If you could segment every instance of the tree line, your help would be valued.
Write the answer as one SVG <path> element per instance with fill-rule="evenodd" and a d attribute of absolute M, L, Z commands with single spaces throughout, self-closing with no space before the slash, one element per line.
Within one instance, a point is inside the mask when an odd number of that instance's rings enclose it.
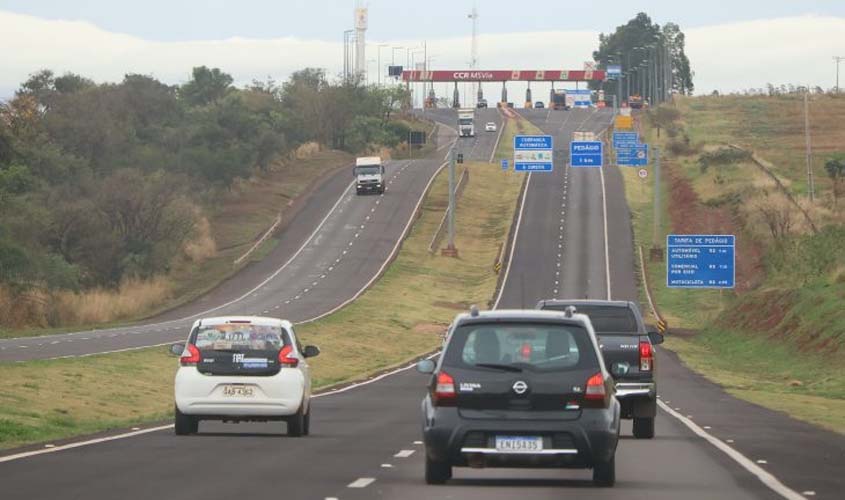
<path fill-rule="evenodd" d="M 694 75 L 688 58 L 685 52 L 685 35 L 677 23 L 667 22 L 662 26 L 653 22 L 647 14 L 641 12 L 625 24 L 617 27 L 613 33 L 599 35 L 599 47 L 593 54 L 593 58 L 603 69 L 610 65 L 620 65 L 628 78 L 651 59 L 657 59 L 661 67 L 666 64 L 669 70 L 670 92 L 682 94 L 691 94 L 694 89 L 693 79 Z M 605 95 L 615 95 L 617 91 L 616 85 L 604 85 Z M 634 88 L 630 94 L 638 93 L 642 94 L 642 89 Z M 632 78 L 633 87 L 637 87 L 637 78 Z M 627 84 L 623 91 L 623 96 L 628 96 Z"/>
<path fill-rule="evenodd" d="M 408 128 L 390 117 L 405 99 L 404 89 L 368 87 L 356 81 L 332 82 L 321 69 L 306 69 L 292 75 L 285 83 L 255 82 L 245 88 L 234 87 L 232 77 L 220 68 L 194 67 L 190 80 L 181 85 L 167 85 L 148 75 L 128 74 L 120 83 L 97 83 L 73 72 L 58 76 L 46 69 L 30 76 L 7 102 L 0 103 L 0 286 L 10 289 L 78 289 L 117 285 L 127 278 L 145 278 L 168 271 L 194 236 L 198 220 L 214 210 L 216 194 L 229 189 L 234 181 L 265 169 L 306 142 L 314 142 L 355 153 L 372 147 L 395 146 L 407 137 Z"/>

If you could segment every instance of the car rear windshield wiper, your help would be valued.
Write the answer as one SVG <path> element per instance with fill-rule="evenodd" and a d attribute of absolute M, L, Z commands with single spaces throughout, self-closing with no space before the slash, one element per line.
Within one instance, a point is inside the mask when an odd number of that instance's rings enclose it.
<path fill-rule="evenodd" d="M 473 366 L 481 367 L 485 368 L 498 369 L 505 371 L 516 372 L 522 372 L 523 370 L 522 368 L 515 366 L 506 364 L 486 363 L 478 363 Z"/>

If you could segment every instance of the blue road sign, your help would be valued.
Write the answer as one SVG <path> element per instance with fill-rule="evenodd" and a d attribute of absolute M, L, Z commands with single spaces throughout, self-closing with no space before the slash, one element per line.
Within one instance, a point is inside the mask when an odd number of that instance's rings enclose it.
<path fill-rule="evenodd" d="M 507 171 L 509 167 L 509 163 L 507 159 L 502 159 L 501 162 L 501 167 L 503 171 Z"/>
<path fill-rule="evenodd" d="M 549 135 L 518 135 L 514 137 L 514 167 L 515 171 L 534 171 L 549 172 L 553 170 L 553 138 Z"/>
<path fill-rule="evenodd" d="M 648 144 L 642 144 L 632 147 L 616 148 L 617 166 L 644 166 L 648 165 Z"/>
<path fill-rule="evenodd" d="M 735 284 L 735 235 L 667 235 L 667 287 L 676 288 L 733 288 Z"/>
<path fill-rule="evenodd" d="M 603 143 L 600 141 L 572 141 L 570 144 L 570 165 L 573 167 L 602 167 L 603 161 Z"/>
<path fill-rule="evenodd" d="M 618 78 L 621 74 L 621 65 L 607 65 L 606 72 L 608 79 L 613 79 Z"/>
<path fill-rule="evenodd" d="M 573 96 L 573 107 L 587 107 L 591 106 L 592 102 L 592 91 L 589 89 L 577 89 L 573 90 L 571 89 L 566 91 L 568 95 Z"/>
<path fill-rule="evenodd" d="M 637 132 L 613 132 L 613 148 L 627 147 L 631 147 L 635 146 L 639 144 L 639 137 Z"/>

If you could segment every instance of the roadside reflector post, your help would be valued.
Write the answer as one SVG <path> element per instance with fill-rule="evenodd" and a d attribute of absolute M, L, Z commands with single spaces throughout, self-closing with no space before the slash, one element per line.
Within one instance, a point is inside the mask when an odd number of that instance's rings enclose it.
<path fill-rule="evenodd" d="M 446 248 L 442 249 L 441 255 L 449 257 L 458 257 L 458 251 L 454 244 L 455 230 L 455 207 L 456 203 L 455 196 L 455 186 L 456 184 L 455 175 L 456 155 L 455 150 L 457 141 L 450 151 L 449 160 L 449 166 L 448 187 L 449 195 L 448 216 L 448 243 Z M 462 160 L 464 155 L 460 155 Z"/>

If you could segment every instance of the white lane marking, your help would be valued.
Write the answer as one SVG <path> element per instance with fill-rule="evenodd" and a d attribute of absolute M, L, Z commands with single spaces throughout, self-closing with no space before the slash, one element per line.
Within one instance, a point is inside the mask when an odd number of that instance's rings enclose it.
<path fill-rule="evenodd" d="M 774 476 L 756 464 L 736 450 L 710 434 L 693 422 L 675 411 L 662 401 L 658 400 L 658 404 L 664 411 L 684 424 L 697 435 L 706 440 L 715 447 L 727 455 L 741 466 L 754 475 L 765 485 L 784 498 L 791 500 L 802 500 L 804 497 L 797 492 L 784 485 Z"/>
<path fill-rule="evenodd" d="M 609 256 L 608 226 L 607 213 L 607 200 L 604 173 L 604 167 L 599 167 L 600 175 L 602 196 L 603 218 L 604 245 L 606 280 L 607 300 L 611 300 L 611 278 Z"/>
<path fill-rule="evenodd" d="M 167 342 L 151 345 L 138 346 L 126 348 L 107 351 L 72 355 L 66 355 L 48 358 L 44 358 L 42 361 L 47 361 L 74 358 L 82 358 L 101 355 L 135 351 L 138 350 L 171 345 L 176 341 Z"/>
<path fill-rule="evenodd" d="M 806 496 L 814 496 L 816 495 L 815 491 L 811 490 L 807 490 L 802 492 L 802 494 Z"/>
<path fill-rule="evenodd" d="M 401 450 L 393 456 L 399 458 L 406 458 L 412 455 L 415 451 L 416 450 L 409 450 L 405 449 L 407 450 Z"/>
<path fill-rule="evenodd" d="M 380 467 L 385 468 L 392 468 L 393 466 L 393 465 L 388 463 L 384 463 L 380 465 L 382 466 Z"/>
<path fill-rule="evenodd" d="M 524 190 L 517 219 L 516 226 L 505 272 L 499 292 L 493 307 L 493 309 L 498 309 L 504 290 L 506 287 L 513 257 L 518 239 L 519 231 L 524 211 L 525 203 L 533 174 L 529 172 L 526 182 L 525 190 Z"/>
<path fill-rule="evenodd" d="M 127 433 L 84 441 L 55 447 L 36 450 L 0 457 L 0 463 L 9 462 L 15 460 L 48 453 L 52 453 L 64 450 L 121 439 L 149 433 L 173 428 L 172 424 L 168 425 L 162 426 Z"/>
<path fill-rule="evenodd" d="M 766 464 L 768 463 L 767 460 L 763 459 L 759 459 L 755 461 L 757 462 L 755 463 L 760 464 Z"/>
<path fill-rule="evenodd" d="M 421 445 L 423 444 L 422 441 L 421 441 L 418 440 L 413 442 L 414 445 Z"/>
<path fill-rule="evenodd" d="M 346 487 L 351 488 L 364 488 L 368 486 L 374 482 L 376 478 L 367 477 L 357 479 L 351 483 Z"/>

